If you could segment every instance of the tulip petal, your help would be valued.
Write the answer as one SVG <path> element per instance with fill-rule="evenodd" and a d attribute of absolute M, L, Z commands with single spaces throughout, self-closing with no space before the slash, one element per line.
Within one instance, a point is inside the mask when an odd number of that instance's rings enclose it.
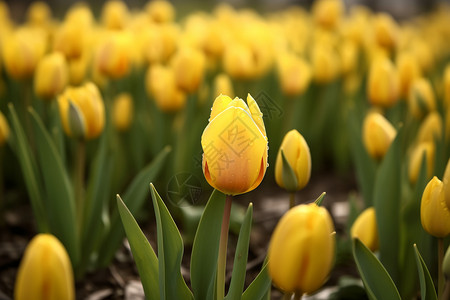
<path fill-rule="evenodd" d="M 247 96 L 247 103 L 253 119 L 258 127 L 265 136 L 266 132 L 263 120 L 263 115 L 257 103 L 253 97 L 249 94 Z"/>
<path fill-rule="evenodd" d="M 221 94 L 215 100 L 211 109 L 210 121 L 214 119 L 217 115 L 226 109 L 232 100 L 229 96 Z"/>

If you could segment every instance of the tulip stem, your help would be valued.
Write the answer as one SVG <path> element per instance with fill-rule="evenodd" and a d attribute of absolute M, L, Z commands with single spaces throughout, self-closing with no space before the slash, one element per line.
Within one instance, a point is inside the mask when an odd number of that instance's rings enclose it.
<path fill-rule="evenodd" d="M 300 300 L 302 297 L 302 293 L 298 292 L 297 291 L 294 295 L 294 300 Z"/>
<path fill-rule="evenodd" d="M 84 206 L 85 202 L 84 195 L 84 178 L 86 153 L 85 152 L 85 140 L 79 140 L 77 144 L 75 164 L 74 184 L 75 192 L 75 196 L 77 212 L 77 219 L 79 235 L 81 236 L 83 223 Z"/>
<path fill-rule="evenodd" d="M 441 297 L 443 292 L 444 286 L 444 276 L 443 272 L 442 267 L 444 256 L 444 242 L 443 238 L 438 238 L 438 299 L 442 299 Z"/>
<path fill-rule="evenodd" d="M 226 269 L 227 247 L 228 237 L 230 216 L 232 200 L 232 196 L 227 194 L 225 205 L 222 222 L 221 229 L 221 233 L 219 245 L 218 261 L 217 282 L 217 298 L 215 299 L 221 300 L 224 298 L 225 292 L 225 277 Z"/>
<path fill-rule="evenodd" d="M 290 194 L 290 198 L 289 207 L 290 209 L 294 207 L 295 205 L 295 192 L 291 192 Z"/>
<path fill-rule="evenodd" d="M 283 300 L 291 300 L 292 298 L 292 293 L 286 292 L 285 291 L 283 298 Z"/>

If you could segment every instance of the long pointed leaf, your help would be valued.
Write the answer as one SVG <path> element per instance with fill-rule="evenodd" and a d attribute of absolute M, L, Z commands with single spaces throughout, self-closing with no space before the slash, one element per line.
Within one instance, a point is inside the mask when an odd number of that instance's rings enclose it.
<path fill-rule="evenodd" d="M 213 299 L 214 293 L 215 274 L 217 270 L 217 264 L 220 236 L 222 219 L 225 203 L 225 195 L 215 189 L 210 197 L 202 215 L 198 226 L 193 244 L 191 258 L 191 285 L 195 299 L 204 300 Z"/>
<path fill-rule="evenodd" d="M 247 263 L 250 237 L 252 221 L 253 205 L 254 204 L 250 203 L 241 228 L 238 239 L 234 260 L 231 282 L 227 296 L 224 298 L 227 300 L 236 300 L 241 299 L 242 294 L 245 282 L 246 269 Z"/>
<path fill-rule="evenodd" d="M 353 241 L 353 253 L 355 260 L 358 269 L 366 289 L 369 298 L 373 300 L 382 299 L 390 300 L 401 299 L 397 289 L 394 283 L 386 270 L 379 260 L 375 256 L 359 239 L 355 238 Z"/>
<path fill-rule="evenodd" d="M 153 249 L 131 213 L 118 194 L 117 196 L 117 203 L 118 209 L 133 255 L 147 299 L 160 299 L 158 284 L 159 280 L 158 265 L 158 259 Z"/>
<path fill-rule="evenodd" d="M 428 269 L 422 257 L 421 256 L 416 244 L 414 244 L 414 248 L 417 268 L 418 269 L 419 277 L 421 292 L 421 299 L 428 300 L 436 300 L 438 299 L 436 293 L 435 287 L 432 279 Z"/>
<path fill-rule="evenodd" d="M 181 300 L 188 299 L 194 299 L 181 274 L 181 264 L 184 248 L 181 235 L 167 208 L 152 183 L 150 185 L 157 225 L 158 256 L 159 268 L 159 284 L 161 299 L 177 299 Z"/>
<path fill-rule="evenodd" d="M 267 259 L 266 257 L 263 267 L 258 275 L 248 287 L 245 291 L 242 296 L 242 300 L 257 300 L 264 299 L 268 292 L 270 296 L 271 279 L 268 273 L 268 268 Z"/>

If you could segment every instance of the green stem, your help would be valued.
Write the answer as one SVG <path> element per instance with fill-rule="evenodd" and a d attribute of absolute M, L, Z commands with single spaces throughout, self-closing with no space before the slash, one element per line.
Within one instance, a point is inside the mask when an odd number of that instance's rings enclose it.
<path fill-rule="evenodd" d="M 219 300 L 223 299 L 225 294 L 225 277 L 226 269 L 227 247 L 228 237 L 230 216 L 232 200 L 232 196 L 228 195 L 227 194 L 226 199 L 225 206 L 221 228 L 221 233 L 219 245 L 218 261 L 217 280 L 217 295 L 216 299 Z"/>
<path fill-rule="evenodd" d="M 302 293 L 298 292 L 297 291 L 294 295 L 294 300 L 300 300 L 302 297 Z"/>
<path fill-rule="evenodd" d="M 75 194 L 77 213 L 77 219 L 78 233 L 81 238 L 83 225 L 85 199 L 84 198 L 84 178 L 86 153 L 86 142 L 83 140 L 78 140 L 77 150 L 75 154 L 75 174 L 74 180 Z"/>
<path fill-rule="evenodd" d="M 292 293 L 286 292 L 285 291 L 283 298 L 283 300 L 291 300 L 292 296 Z"/>
<path fill-rule="evenodd" d="M 441 298 L 444 288 L 444 276 L 443 272 L 442 267 L 444 256 L 444 242 L 443 238 L 438 238 L 438 299 L 443 299 Z"/>
<path fill-rule="evenodd" d="M 295 205 L 295 192 L 291 192 L 290 194 L 290 198 L 289 207 L 290 209 L 294 207 Z"/>

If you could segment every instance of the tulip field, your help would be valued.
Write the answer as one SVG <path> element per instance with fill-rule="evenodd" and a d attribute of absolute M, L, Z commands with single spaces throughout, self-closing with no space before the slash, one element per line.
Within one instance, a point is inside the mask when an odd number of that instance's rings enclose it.
<path fill-rule="evenodd" d="M 191 300 L 348 299 L 450 299 L 450 23 L 450 5 L 445 1 L 406 19 L 341 0 L 314 0 L 311 5 L 288 5 L 282 7 L 233 5 L 226 2 L 206 3 L 203 7 L 164 0 L 135 3 L 120 0 L 54 5 L 35 1 L 26 6 L 0 1 L 0 299 L 30 300 L 121 299 Z"/>

